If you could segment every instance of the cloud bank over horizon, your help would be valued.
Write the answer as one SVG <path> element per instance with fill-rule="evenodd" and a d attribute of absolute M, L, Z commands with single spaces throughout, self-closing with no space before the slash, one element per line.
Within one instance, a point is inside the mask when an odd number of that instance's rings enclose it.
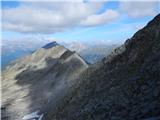
<path fill-rule="evenodd" d="M 98 45 L 99 44 L 109 45 L 116 44 L 121 44 L 127 39 L 131 37 L 136 31 L 140 29 L 148 23 L 156 14 L 160 13 L 159 1 L 111 1 L 102 0 L 98 1 L 94 0 L 80 0 L 76 1 L 66 0 L 39 0 L 35 1 L 29 0 L 19 0 L 15 1 L 2 1 L 2 9 L 2 45 L 6 48 L 20 46 L 24 46 L 28 48 L 34 47 L 35 48 L 42 46 L 52 41 L 56 41 L 60 44 L 64 45 L 69 44 L 72 46 L 80 46 L 90 44 L 90 45 L 94 44 Z M 31 44 L 33 40 L 33 44 Z"/>
<path fill-rule="evenodd" d="M 25 0 L 9 1 L 1 1 L 2 30 L 2 39 L 0 44 L 2 49 L 3 60 L 2 62 L 7 63 L 6 56 L 10 61 L 12 57 L 16 58 L 27 54 L 41 47 L 50 42 L 55 41 L 61 45 L 65 46 L 65 47 L 79 52 L 84 51 L 88 48 L 92 48 L 91 53 L 92 50 L 99 51 L 95 47 L 103 48 L 107 48 L 109 46 L 121 45 L 137 31 L 147 24 L 155 15 L 160 13 L 160 3 L 158 0 L 150 1 L 126 1 L 92 0 L 84 0 L 86 1 L 78 0 Z"/>
<path fill-rule="evenodd" d="M 156 10 L 159 3 L 156 1 L 147 1 L 149 2 L 140 1 L 142 2 L 134 1 L 129 2 L 121 1 L 117 4 L 119 4 L 117 8 L 109 8 L 105 7 L 105 4 L 110 3 L 105 1 L 95 2 L 89 2 L 91 1 L 85 2 L 80 0 L 77 2 L 71 2 L 63 1 L 59 2 L 50 0 L 48 1 L 37 1 L 39 2 L 24 1 L 20 2 L 20 4 L 14 7 L 7 7 L 2 9 L 2 30 L 18 32 L 23 33 L 30 33 L 51 34 L 59 32 L 63 33 L 65 31 L 75 28 L 82 28 L 100 26 L 112 23 L 121 19 L 121 16 L 126 15 L 130 17 L 132 19 L 139 18 L 147 16 L 153 16 L 157 14 Z"/>

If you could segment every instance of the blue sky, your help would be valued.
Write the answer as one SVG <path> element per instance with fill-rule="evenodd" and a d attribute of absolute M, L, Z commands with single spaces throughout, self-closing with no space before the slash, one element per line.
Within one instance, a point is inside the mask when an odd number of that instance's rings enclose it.
<path fill-rule="evenodd" d="M 2 9 L 5 8 L 12 8 L 16 7 L 20 5 L 20 2 L 18 1 L 1 1 Z"/>
<path fill-rule="evenodd" d="M 159 3 L 158 1 L 148 2 L 142 2 L 134 1 L 130 2 L 118 1 L 96 2 L 47 2 L 34 2 L 6 1 L 2 1 L 2 42 L 6 39 L 11 39 L 15 38 L 16 39 L 23 38 L 23 36 L 36 36 L 36 35 L 59 41 L 71 42 L 72 41 L 84 42 L 88 42 L 92 43 L 100 41 L 105 41 L 109 43 L 122 43 L 128 38 L 132 36 L 136 31 L 144 26 L 150 20 L 156 15 L 160 12 Z M 22 42 L 24 40 L 19 40 Z"/>

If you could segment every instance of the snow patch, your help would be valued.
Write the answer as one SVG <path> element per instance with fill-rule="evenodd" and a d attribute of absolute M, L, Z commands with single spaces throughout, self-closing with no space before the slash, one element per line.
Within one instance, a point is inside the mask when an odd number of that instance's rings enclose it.
<path fill-rule="evenodd" d="M 41 115 L 40 116 L 38 120 L 42 120 L 43 116 L 43 114 Z"/>
<path fill-rule="evenodd" d="M 39 115 L 38 112 L 39 114 L 39 110 L 36 111 L 24 116 L 22 119 L 25 120 L 33 120 L 37 119 L 38 120 L 42 120 L 43 116 L 43 114 Z"/>

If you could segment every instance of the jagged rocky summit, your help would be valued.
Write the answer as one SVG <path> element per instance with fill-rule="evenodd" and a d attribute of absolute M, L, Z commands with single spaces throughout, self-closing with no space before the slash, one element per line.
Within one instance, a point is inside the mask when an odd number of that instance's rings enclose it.
<path fill-rule="evenodd" d="M 59 45 L 52 43 L 36 51 L 32 54 L 23 58 L 19 59 L 11 64 L 2 74 L 2 119 L 7 120 L 35 120 L 33 119 L 42 120 L 160 120 L 160 43 L 160 13 L 155 18 L 148 23 L 145 27 L 137 32 L 121 46 L 116 49 L 108 56 L 107 56 L 101 61 L 88 67 L 88 64 L 77 54 Z"/>
<path fill-rule="evenodd" d="M 70 92 L 73 88 L 77 78 L 82 71 L 88 67 L 88 65 L 78 54 L 67 49 L 60 45 L 55 42 L 50 43 L 31 54 L 15 61 L 8 66 L 5 71 L 2 72 L 2 119 L 7 120 L 21 120 L 40 119 L 47 111 L 51 111 L 55 109 L 58 104 L 63 97 Z"/>

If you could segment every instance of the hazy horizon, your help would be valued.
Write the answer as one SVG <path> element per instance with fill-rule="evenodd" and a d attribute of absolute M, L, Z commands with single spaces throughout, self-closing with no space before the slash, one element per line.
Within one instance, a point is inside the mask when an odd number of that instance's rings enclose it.
<path fill-rule="evenodd" d="M 58 2 L 54 0 L 42 1 L 18 1 L 1 1 L 2 19 L 2 38 L 1 42 L 2 50 L 2 64 L 7 61 L 12 61 L 12 58 L 16 59 L 29 53 L 41 47 L 50 42 L 55 41 L 60 44 L 61 44 L 70 49 L 78 52 L 82 50 L 88 46 L 98 46 L 107 45 L 105 46 L 118 45 L 123 44 L 128 38 L 132 37 L 135 32 L 140 29 L 144 26 L 156 15 L 160 12 L 159 1 L 147 1 L 149 2 L 141 1 L 106 1 L 102 1 L 98 2 L 86 0 L 72 1 L 62 0 Z"/>

